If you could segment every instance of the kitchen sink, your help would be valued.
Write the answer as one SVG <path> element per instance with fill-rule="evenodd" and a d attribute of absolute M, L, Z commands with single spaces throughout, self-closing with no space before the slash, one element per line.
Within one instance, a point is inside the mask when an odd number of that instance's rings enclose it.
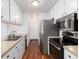
<path fill-rule="evenodd" d="M 15 41 L 22 37 L 23 36 L 16 36 L 12 38 L 10 37 L 5 41 Z"/>

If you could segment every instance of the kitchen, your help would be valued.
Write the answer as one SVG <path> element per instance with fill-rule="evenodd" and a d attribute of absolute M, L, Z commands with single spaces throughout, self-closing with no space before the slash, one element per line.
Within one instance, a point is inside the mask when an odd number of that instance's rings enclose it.
<path fill-rule="evenodd" d="M 78 0 L 1 0 L 1 59 L 78 59 Z M 40 55 L 42 56 L 39 56 Z"/>

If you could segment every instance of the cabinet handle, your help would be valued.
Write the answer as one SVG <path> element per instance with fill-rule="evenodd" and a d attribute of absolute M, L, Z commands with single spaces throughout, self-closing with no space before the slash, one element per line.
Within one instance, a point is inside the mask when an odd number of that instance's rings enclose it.
<path fill-rule="evenodd" d="M 6 57 L 9 58 L 9 55 Z"/>
<path fill-rule="evenodd" d="M 19 49 L 18 50 L 19 52 Z"/>
<path fill-rule="evenodd" d="M 3 16 L 0 17 L 3 18 Z"/>
<path fill-rule="evenodd" d="M 16 48 L 17 48 L 17 47 L 16 46 Z"/>
<path fill-rule="evenodd" d="M 24 46 L 24 45 L 25 44 L 21 45 Z"/>
<path fill-rule="evenodd" d="M 67 14 L 67 12 L 64 13 Z"/>
<path fill-rule="evenodd" d="M 57 49 L 60 50 L 60 48 L 55 45 L 56 44 L 50 43 L 52 45 Z"/>
<path fill-rule="evenodd" d="M 12 58 L 15 59 L 15 57 Z"/>
<path fill-rule="evenodd" d="M 70 58 L 71 58 L 70 54 L 69 57 Z"/>

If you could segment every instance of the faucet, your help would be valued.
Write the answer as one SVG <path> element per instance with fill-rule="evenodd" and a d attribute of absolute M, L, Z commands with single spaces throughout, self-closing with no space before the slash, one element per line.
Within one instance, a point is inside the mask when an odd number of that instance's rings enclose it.
<path fill-rule="evenodd" d="M 10 34 L 11 35 L 7 37 L 11 38 L 14 38 L 15 36 L 16 31 L 12 31 Z"/>

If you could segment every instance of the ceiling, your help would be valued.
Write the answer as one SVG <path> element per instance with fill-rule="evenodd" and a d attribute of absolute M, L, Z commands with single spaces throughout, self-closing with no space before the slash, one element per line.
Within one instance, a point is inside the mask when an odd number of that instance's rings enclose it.
<path fill-rule="evenodd" d="M 47 12 L 51 9 L 54 4 L 55 4 L 56 0 L 38 0 L 39 2 L 39 6 L 36 7 L 31 4 L 31 1 L 33 0 L 16 0 L 17 4 L 20 6 L 24 13 L 25 12 Z"/>

